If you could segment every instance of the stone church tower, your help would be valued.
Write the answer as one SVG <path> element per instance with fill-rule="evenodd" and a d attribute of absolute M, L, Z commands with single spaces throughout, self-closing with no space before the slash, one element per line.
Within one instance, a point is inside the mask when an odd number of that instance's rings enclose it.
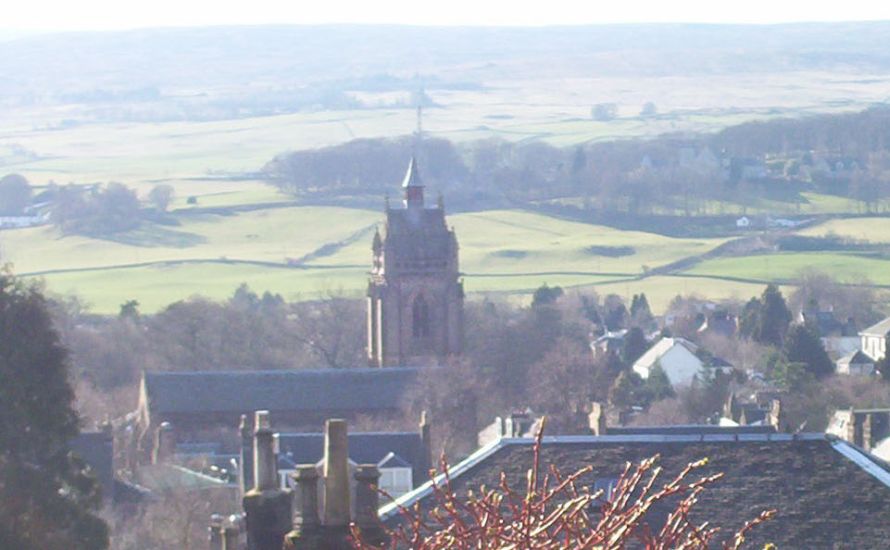
<path fill-rule="evenodd" d="M 402 208 L 392 208 L 387 204 L 384 237 L 375 232 L 373 243 L 373 265 L 368 286 L 368 354 L 370 363 L 375 366 L 427 366 L 443 364 L 447 356 L 461 353 L 463 336 L 463 287 L 460 277 L 458 261 L 458 245 L 454 231 L 446 226 L 444 208 L 441 199 L 435 208 L 424 205 L 424 190 L 415 159 L 412 159 L 403 182 L 404 202 Z"/>

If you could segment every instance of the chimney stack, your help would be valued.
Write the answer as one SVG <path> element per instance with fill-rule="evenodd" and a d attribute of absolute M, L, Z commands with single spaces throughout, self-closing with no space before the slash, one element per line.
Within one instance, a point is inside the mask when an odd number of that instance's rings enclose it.
<path fill-rule="evenodd" d="M 326 421 L 325 430 L 324 455 L 324 524 L 329 527 L 342 526 L 348 525 L 350 517 L 350 503 L 347 423 L 342 419 L 331 419 Z"/>
<path fill-rule="evenodd" d="M 869 412 L 865 413 L 862 425 L 862 442 L 861 447 L 865 450 L 870 452 L 872 447 L 873 439 L 872 441 L 873 421 L 873 413 Z"/>
<path fill-rule="evenodd" d="M 246 516 L 248 539 L 248 547 L 252 550 L 281 550 L 285 534 L 291 530 L 291 490 L 279 488 L 276 458 L 274 450 L 274 439 L 268 411 L 256 411 L 255 416 L 254 450 L 253 454 L 254 466 L 254 487 L 243 496 L 243 506 Z"/>
<path fill-rule="evenodd" d="M 364 542 L 375 545 L 380 545 L 386 541 L 386 537 L 378 516 L 379 501 L 378 490 L 378 482 L 380 473 L 376 465 L 372 464 L 358 465 L 354 476 L 356 483 L 356 497 L 354 522 L 363 536 Z"/>
<path fill-rule="evenodd" d="M 606 435 L 607 433 L 607 423 L 605 409 L 601 403 L 595 401 L 591 403 L 591 411 L 588 417 L 589 428 L 595 436 Z"/>
<path fill-rule="evenodd" d="M 239 484 L 240 494 L 242 498 L 254 485 L 253 469 L 254 468 L 253 453 L 253 427 L 250 422 L 248 415 L 242 413 L 240 421 L 239 430 L 241 437 Z"/>
<path fill-rule="evenodd" d="M 346 420 L 333 419 L 327 421 L 325 427 L 324 484 L 324 498 L 322 519 L 318 518 L 318 473 L 313 465 L 300 465 L 293 476 L 297 486 L 296 511 L 293 521 L 294 529 L 286 535 L 284 547 L 288 550 L 347 550 L 353 547 L 350 542 L 350 483 L 348 465 L 348 437 Z M 355 474 L 355 512 L 352 520 L 361 531 L 365 542 L 382 545 L 386 540 L 386 536 L 377 516 L 378 501 L 377 484 L 380 475 L 376 465 L 362 465 L 357 467 Z"/>
<path fill-rule="evenodd" d="M 222 550 L 241 550 L 240 545 L 240 531 L 237 525 L 230 524 L 225 526 L 222 530 Z"/>
<path fill-rule="evenodd" d="M 430 471 L 433 467 L 431 433 L 431 425 L 429 421 L 429 417 L 428 413 L 425 409 L 421 414 L 419 428 L 421 440 L 422 463 L 421 466 L 424 480 L 428 479 Z"/>
<path fill-rule="evenodd" d="M 784 424 L 784 413 L 782 409 L 781 399 L 772 399 L 769 404 L 769 424 L 775 428 L 777 432 L 782 432 Z"/>
<path fill-rule="evenodd" d="M 209 550 L 223 550 L 223 517 L 217 514 L 212 514 L 210 520 L 210 524 L 208 528 L 208 532 L 209 542 L 208 546 Z"/>
<path fill-rule="evenodd" d="M 175 453 L 175 435 L 173 427 L 170 423 L 165 421 L 158 426 L 156 433 L 152 463 L 157 464 L 169 461 Z"/>

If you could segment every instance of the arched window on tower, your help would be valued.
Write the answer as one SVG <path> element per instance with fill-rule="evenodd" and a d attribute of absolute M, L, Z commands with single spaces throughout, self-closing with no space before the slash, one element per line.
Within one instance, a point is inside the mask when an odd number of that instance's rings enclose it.
<path fill-rule="evenodd" d="M 414 338 L 425 338 L 430 336 L 430 322 L 429 307 L 423 296 L 420 295 L 415 298 L 412 309 L 412 330 Z"/>

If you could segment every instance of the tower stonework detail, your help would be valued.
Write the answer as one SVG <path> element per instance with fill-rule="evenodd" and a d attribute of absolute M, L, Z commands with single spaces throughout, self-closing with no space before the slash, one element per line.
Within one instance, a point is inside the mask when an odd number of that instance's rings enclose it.
<path fill-rule="evenodd" d="M 386 206 L 385 234 L 375 233 L 372 246 L 373 261 L 368 290 L 368 357 L 373 366 L 430 366 L 443 364 L 447 357 L 461 353 L 463 342 L 463 286 L 460 278 L 457 241 L 454 231 L 446 226 L 444 208 L 441 201 L 434 207 L 427 207 L 424 202 L 424 190 L 416 162 L 412 158 L 403 183 L 404 198 L 402 208 Z"/>

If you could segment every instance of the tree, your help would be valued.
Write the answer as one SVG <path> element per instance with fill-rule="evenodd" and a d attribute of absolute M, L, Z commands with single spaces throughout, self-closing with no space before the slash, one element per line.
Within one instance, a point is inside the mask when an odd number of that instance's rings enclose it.
<path fill-rule="evenodd" d="M 630 407 L 635 405 L 639 405 L 645 402 L 645 398 L 642 378 L 635 371 L 623 371 L 614 382 L 609 391 L 609 403 L 618 407 Z"/>
<path fill-rule="evenodd" d="M 765 344 L 781 347 L 790 323 L 792 316 L 780 291 L 776 285 L 770 284 L 765 289 L 760 299 L 753 298 L 746 305 L 743 311 L 740 328 L 743 335 L 749 336 L 756 341 Z"/>
<path fill-rule="evenodd" d="M 601 103 L 594 105 L 591 109 L 591 119 L 598 121 L 610 121 L 617 117 L 618 107 L 616 103 Z"/>
<path fill-rule="evenodd" d="M 124 319 L 134 319 L 139 317 L 139 307 L 140 303 L 136 300 L 130 299 L 120 305 L 119 318 Z"/>
<path fill-rule="evenodd" d="M 19 174 L 9 174 L 0 179 L 0 214 L 5 215 L 14 216 L 21 215 L 25 209 L 30 205 L 32 196 L 32 190 L 26 178 Z"/>
<path fill-rule="evenodd" d="M 813 330 L 805 325 L 794 325 L 788 333 L 784 348 L 785 356 L 790 363 L 801 363 L 805 365 L 809 373 L 816 378 L 824 378 L 834 372 L 834 366 L 819 338 Z"/>
<path fill-rule="evenodd" d="M 648 350 L 649 345 L 642 330 L 638 327 L 633 327 L 626 334 L 623 342 L 622 353 L 622 359 L 625 365 L 631 365 Z"/>
<path fill-rule="evenodd" d="M 640 112 L 640 117 L 654 117 L 657 113 L 657 105 L 653 102 L 649 101 L 644 104 Z"/>
<path fill-rule="evenodd" d="M 21 550 L 103 549 L 108 547 L 108 532 L 106 524 L 94 514 L 100 503 L 97 484 L 82 462 L 69 453 L 68 442 L 78 434 L 78 418 L 73 408 L 74 395 L 68 380 L 68 355 L 53 327 L 46 300 L 37 288 L 19 283 L 8 271 L 0 274 L 0 381 L 0 464 L 0 547 Z"/>
<path fill-rule="evenodd" d="M 553 305 L 564 293 L 562 288 L 558 286 L 549 287 L 546 283 L 536 289 L 533 295 L 532 307 L 538 307 L 548 305 Z"/>
<path fill-rule="evenodd" d="M 673 388 L 668 377 L 660 363 L 658 363 L 650 370 L 648 378 L 645 381 L 645 388 L 647 395 L 648 402 L 653 402 L 676 397 L 676 393 Z"/>
<path fill-rule="evenodd" d="M 645 294 L 641 292 L 641 294 L 633 296 L 630 311 L 631 321 L 634 325 L 643 327 L 651 325 L 654 319 L 647 299 Z"/>
<path fill-rule="evenodd" d="M 153 186 L 148 195 L 149 202 L 159 211 L 164 212 L 167 210 L 174 196 L 174 189 L 171 185 L 164 184 Z"/>

